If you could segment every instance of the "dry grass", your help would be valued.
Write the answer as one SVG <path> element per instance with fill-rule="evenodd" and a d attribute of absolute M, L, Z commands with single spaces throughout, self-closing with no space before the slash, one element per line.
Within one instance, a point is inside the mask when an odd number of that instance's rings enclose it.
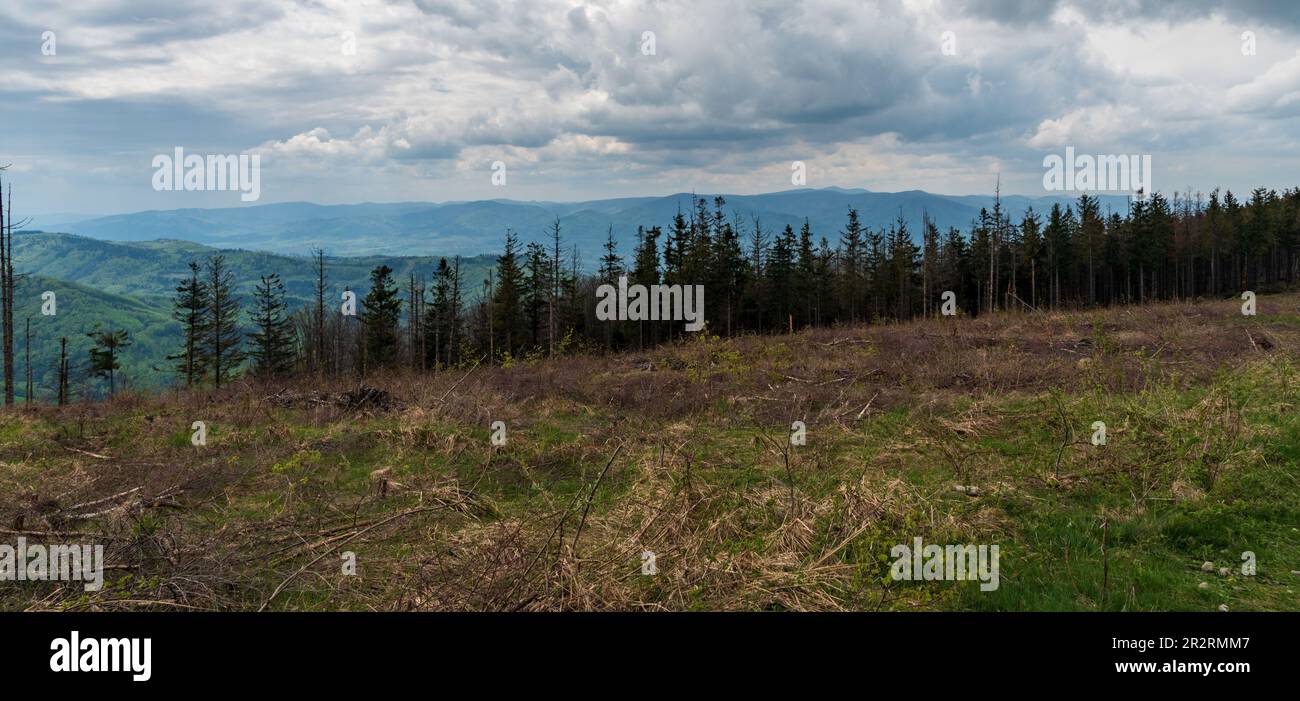
<path fill-rule="evenodd" d="M 1248 426 L 1229 397 L 1213 393 L 1180 414 L 1157 419 L 1137 410 L 1112 428 L 1116 442 L 1139 436 L 1151 450 L 1089 451 L 1085 418 L 1074 415 L 1081 397 L 1121 401 L 1151 391 L 1191 390 L 1270 358 L 1293 358 L 1300 345 L 1300 295 L 1261 297 L 1259 317 L 1244 320 L 1233 301 L 810 330 L 790 337 L 694 338 L 643 353 L 554 359 L 417 376 L 401 374 L 366 379 L 381 395 L 371 395 L 350 381 L 302 381 L 288 387 L 243 383 L 215 392 L 121 397 L 112 402 L 5 412 L 0 424 L 0 537 L 105 542 L 112 583 L 93 595 L 74 585 L 36 585 L 0 591 L 0 608 L 124 609 L 671 610 L 698 609 L 867 610 L 957 605 L 953 589 L 893 586 L 880 555 L 906 534 L 1001 542 L 1026 536 L 1009 510 L 1059 491 L 1121 482 L 1139 511 L 1153 498 L 1199 501 L 1233 465 L 1253 462 L 1245 447 L 1267 427 Z M 1027 425 L 1041 426 L 1050 449 L 1022 460 L 997 446 Z M 189 425 L 197 419 L 209 424 L 209 446 L 189 445 Z M 796 419 L 808 425 L 809 445 L 789 448 L 789 426 Z M 498 419 L 509 426 L 507 446 L 491 446 L 487 426 Z M 1192 424 L 1206 427 L 1198 447 L 1173 434 Z M 356 552 L 359 575 L 341 574 L 343 552 Z M 655 552 L 658 575 L 641 574 L 641 552 Z M 984 485 L 979 499 L 953 491 L 952 484 Z"/>

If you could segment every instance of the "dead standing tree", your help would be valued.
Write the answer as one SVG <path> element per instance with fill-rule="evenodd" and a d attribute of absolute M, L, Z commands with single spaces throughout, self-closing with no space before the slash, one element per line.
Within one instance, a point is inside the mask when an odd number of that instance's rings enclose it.
<path fill-rule="evenodd" d="M 12 182 L 6 194 L 3 189 L 3 183 L 0 181 L 0 322 L 3 328 L 4 403 L 8 406 L 14 405 L 14 337 L 13 314 L 14 283 L 13 266 L 13 232 L 16 226 L 25 226 L 29 220 L 15 222 L 12 201 Z M 0 171 L 7 169 L 8 165 L 0 167 Z"/>
<path fill-rule="evenodd" d="M 319 248 L 314 251 L 314 259 L 317 276 L 315 287 L 316 302 L 315 319 L 315 344 L 316 356 L 312 365 L 319 374 L 324 375 L 326 371 L 325 293 L 326 283 L 326 274 L 324 250 Z"/>

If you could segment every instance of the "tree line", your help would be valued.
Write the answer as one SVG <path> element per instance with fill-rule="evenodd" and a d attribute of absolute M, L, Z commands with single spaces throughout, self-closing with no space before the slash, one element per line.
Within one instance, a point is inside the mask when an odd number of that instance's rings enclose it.
<path fill-rule="evenodd" d="M 1234 295 L 1287 288 L 1300 279 L 1300 188 L 1278 192 L 1260 187 L 1244 202 L 1230 192 L 1132 197 L 1125 211 L 1103 211 L 1098 198 L 1085 194 L 1069 205 L 1054 204 L 1046 213 L 1028 209 L 1013 222 L 998 197 L 963 230 L 939 227 L 926 215 L 916 237 L 901 214 L 889 227 L 864 227 L 856 209 L 846 208 L 844 227 L 833 233 L 813 232 L 808 221 L 776 230 L 727 210 L 723 197 L 695 198 L 666 225 L 638 226 L 632 251 L 625 258 L 611 229 L 593 273 L 584 273 L 577 247 L 566 246 L 560 221 L 555 219 L 543 240 L 521 245 L 516 232 L 507 230 L 503 249 L 479 290 L 467 288 L 458 258 L 441 258 L 429 279 L 414 275 L 400 282 L 386 264 L 373 269 L 364 298 L 331 298 L 326 254 L 314 251 L 314 303 L 291 311 L 278 274 L 262 274 L 247 305 L 235 292 L 235 277 L 221 254 L 192 263 L 175 292 L 172 315 L 183 331 L 169 368 L 186 387 L 221 387 L 242 376 L 266 380 L 308 374 L 325 376 L 360 375 L 398 368 L 432 371 L 481 362 L 508 363 L 520 358 L 648 347 L 686 335 L 682 321 L 605 321 L 595 318 L 596 287 L 626 278 L 629 285 L 704 285 L 706 334 L 789 333 L 808 327 L 895 321 L 938 315 L 944 292 L 954 292 L 960 313 L 971 316 L 1000 311 L 1020 312 Z M 0 216 L 0 315 L 4 328 L 6 401 L 12 402 L 11 246 L 12 206 L 8 223 Z M 114 391 L 119 352 L 131 343 L 126 331 L 94 330 L 89 368 Z M 60 360 L 59 403 L 68 401 L 66 351 Z"/>
<path fill-rule="evenodd" d="M 1046 213 L 1028 209 L 1014 222 L 996 196 L 992 208 L 983 208 L 965 232 L 951 226 L 944 232 L 926 215 L 916 237 L 901 214 L 890 226 L 875 230 L 862 224 L 858 211 L 848 207 L 844 227 L 830 235 L 812 231 L 809 222 L 776 230 L 727 210 L 724 198 L 694 199 L 688 212 L 678 212 L 666 230 L 659 226 L 639 227 L 629 258 L 621 256 L 611 231 L 594 276 L 561 278 L 551 248 L 531 243 L 523 254 L 511 232 L 497 264 L 495 289 L 484 303 L 488 327 L 476 329 L 477 346 L 495 358 L 554 351 L 555 328 L 538 310 L 563 310 L 558 336 L 609 349 L 646 347 L 683 334 L 681 321 L 604 322 L 594 318 L 594 288 L 626 276 L 629 284 L 705 285 L 705 314 L 710 334 L 793 332 L 806 327 L 902 320 L 939 315 L 943 293 L 951 290 L 962 313 L 972 316 L 998 311 L 1019 312 L 1234 295 L 1246 290 L 1267 291 L 1293 286 L 1300 277 L 1300 188 L 1278 192 L 1260 187 L 1244 202 L 1229 192 L 1138 195 L 1124 211 L 1103 211 L 1098 197 L 1085 194 L 1069 205 L 1054 204 Z M 551 229 L 558 243 L 559 221 Z"/>
<path fill-rule="evenodd" d="M 251 343 L 252 373 L 273 376 L 286 372 L 367 373 L 393 367 L 433 370 L 479 361 L 507 363 L 517 358 L 648 347 L 686 334 L 681 321 L 601 321 L 595 315 L 596 287 L 626 278 L 630 285 L 704 285 L 707 334 L 789 333 L 807 327 L 903 320 L 939 315 L 943 292 L 953 291 L 961 313 L 972 316 L 998 311 L 1018 312 L 1233 295 L 1292 287 L 1300 276 L 1300 188 L 1278 192 L 1260 188 L 1243 202 L 1230 192 L 1132 197 L 1126 211 L 1103 211 L 1098 198 L 1087 194 L 1042 213 L 1028 209 L 1013 222 L 998 197 L 963 231 L 951 226 L 943 231 L 927 216 L 917 237 L 901 215 L 887 228 L 864 227 L 858 212 L 848 207 L 843 228 L 831 235 L 812 231 L 809 223 L 774 230 L 727 210 L 724 197 L 696 198 L 666 226 L 639 227 L 629 256 L 622 255 L 611 229 L 593 273 L 583 273 L 577 248 L 566 246 L 558 218 L 548 229 L 544 240 L 522 245 L 516 232 L 507 230 L 503 249 L 480 291 L 466 290 L 457 260 L 441 259 L 431 281 L 412 276 L 402 289 L 385 265 L 372 270 L 370 289 L 352 318 L 325 301 L 326 265 L 318 251 L 317 306 L 287 316 L 268 277 L 258 290 Z M 217 336 L 212 334 L 201 366 L 217 355 Z M 277 330 L 277 319 L 290 318 L 287 329 Z M 210 290 L 219 288 L 215 276 L 207 275 Z M 203 288 L 196 272 L 189 289 Z M 200 348 L 204 335 L 193 325 Z"/>

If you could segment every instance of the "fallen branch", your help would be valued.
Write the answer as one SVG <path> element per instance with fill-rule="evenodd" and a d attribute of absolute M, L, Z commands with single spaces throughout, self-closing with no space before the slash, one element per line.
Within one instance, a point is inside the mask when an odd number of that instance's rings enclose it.
<path fill-rule="evenodd" d="M 588 495 L 581 519 L 575 534 L 572 547 L 576 558 L 577 552 L 577 546 L 590 508 L 596 492 L 613 463 L 616 458 L 622 450 L 622 445 L 620 444 L 611 456 Z"/>
<path fill-rule="evenodd" d="M 448 389 L 446 393 L 439 398 L 439 403 L 443 403 L 452 392 L 466 379 L 476 370 L 486 357 L 486 355 L 470 369 L 470 370 Z"/>
<path fill-rule="evenodd" d="M 111 460 L 114 459 L 110 456 L 99 454 L 83 450 L 67 445 L 62 445 L 65 449 L 97 459 L 104 460 Z"/>
<path fill-rule="evenodd" d="M 877 392 L 867 403 L 858 414 L 855 418 L 855 420 L 861 420 L 866 413 L 874 402 L 875 398 L 879 397 L 879 392 Z"/>
<path fill-rule="evenodd" d="M 44 531 L 17 529 L 0 529 L 0 534 L 6 535 L 46 537 L 55 538 L 75 537 L 82 538 L 106 538 L 104 534 L 81 531 Z"/>
<path fill-rule="evenodd" d="M 143 488 L 138 486 L 137 487 L 109 496 L 64 508 L 64 512 L 78 511 L 118 499 L 139 491 Z"/>
<path fill-rule="evenodd" d="M 331 547 L 316 558 L 296 571 L 280 583 L 266 600 L 259 607 L 258 612 L 263 612 L 271 602 L 291 581 L 325 557 L 352 540 L 380 526 L 405 517 L 419 513 L 433 511 L 444 507 L 423 507 L 405 511 L 371 525 L 355 533 Z"/>

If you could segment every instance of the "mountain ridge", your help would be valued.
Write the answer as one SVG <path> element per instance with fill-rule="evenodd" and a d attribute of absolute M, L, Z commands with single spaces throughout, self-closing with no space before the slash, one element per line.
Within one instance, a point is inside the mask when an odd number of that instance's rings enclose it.
<path fill-rule="evenodd" d="M 585 267 L 592 267 L 609 230 L 613 232 L 622 254 L 630 253 L 638 227 L 667 227 L 678 210 L 690 215 L 692 198 L 705 199 L 711 209 L 714 194 L 680 192 L 662 196 L 626 197 L 572 202 L 526 201 L 505 198 L 469 201 L 333 204 L 294 202 L 212 209 L 190 208 L 110 215 L 62 225 L 59 231 L 109 241 L 184 240 L 216 247 L 304 255 L 317 246 L 336 256 L 389 255 L 474 255 L 499 253 L 507 229 L 517 233 L 522 244 L 546 241 L 546 231 L 558 217 L 565 240 L 582 252 Z M 770 235 L 788 225 L 797 228 L 807 219 L 816 237 L 837 238 L 850 206 L 857 209 L 865 227 L 885 230 L 901 216 L 915 238 L 920 234 L 922 218 L 928 215 L 943 231 L 950 227 L 966 230 L 982 208 L 992 208 L 994 197 L 977 195 L 942 195 L 916 190 L 891 193 L 833 187 L 795 189 L 749 195 L 723 194 L 725 211 L 750 226 L 757 220 Z M 1054 204 L 1072 204 L 1076 197 L 1008 195 L 1001 198 L 1008 215 L 1017 221 L 1029 206 L 1044 214 Z M 1103 208 L 1127 207 L 1127 196 L 1100 195 Z"/>

